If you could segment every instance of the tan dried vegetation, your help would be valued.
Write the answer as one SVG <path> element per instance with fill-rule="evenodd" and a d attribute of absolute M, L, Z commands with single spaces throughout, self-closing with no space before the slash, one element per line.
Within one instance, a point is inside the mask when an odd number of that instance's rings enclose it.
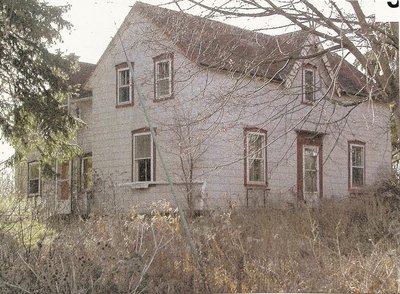
<path fill-rule="evenodd" d="M 387 184 L 373 195 L 338 201 L 325 201 L 317 208 L 274 209 L 270 208 L 260 209 L 235 208 L 190 219 L 191 231 L 204 267 L 206 282 L 211 293 L 242 292 L 353 292 L 357 293 L 374 292 L 398 292 L 400 271 L 400 227 L 396 184 Z M 204 291 L 201 286 L 200 275 L 180 226 L 179 219 L 173 211 L 159 206 L 151 214 L 144 216 L 134 214 L 126 215 L 93 216 L 86 220 L 69 220 L 46 222 L 39 221 L 32 210 L 26 208 L 21 200 L 15 202 L 16 197 L 2 196 L 0 211 L 0 293 L 198 293 Z"/>

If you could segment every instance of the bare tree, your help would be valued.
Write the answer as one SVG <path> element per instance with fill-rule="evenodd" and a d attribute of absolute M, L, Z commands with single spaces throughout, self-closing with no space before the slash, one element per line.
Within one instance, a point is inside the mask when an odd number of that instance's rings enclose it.
<path fill-rule="evenodd" d="M 199 7 L 207 10 L 210 16 L 217 16 L 251 18 L 267 18 L 264 23 L 268 23 L 268 18 L 277 15 L 284 17 L 288 21 L 286 26 L 292 26 L 311 33 L 320 38 L 322 46 L 313 56 L 323 55 L 329 52 L 336 52 L 346 58 L 354 59 L 366 75 L 365 86 L 370 99 L 387 102 L 392 108 L 397 128 L 397 137 L 400 137 L 399 82 L 398 54 L 399 46 L 399 28 L 398 23 L 381 23 L 375 22 L 374 15 L 368 15 L 358 1 L 337 1 L 329 0 L 324 2 L 322 8 L 320 1 L 292 0 L 277 1 L 273 0 L 241 0 L 232 2 L 223 0 L 220 5 L 196 0 L 175 0 L 176 5 L 181 8 L 184 4 L 191 3 L 190 8 Z M 278 28 L 278 24 L 267 27 L 260 27 L 261 30 Z M 299 56 L 288 56 L 288 58 L 299 58 Z M 310 56 L 302 56 L 307 59 Z"/>

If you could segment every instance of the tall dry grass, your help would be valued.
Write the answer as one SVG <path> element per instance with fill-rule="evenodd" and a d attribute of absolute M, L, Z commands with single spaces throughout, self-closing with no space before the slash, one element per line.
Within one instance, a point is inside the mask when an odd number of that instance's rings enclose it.
<path fill-rule="evenodd" d="M 191 231 L 205 271 L 205 280 L 208 290 L 213 293 L 240 292 L 353 292 L 357 293 L 374 292 L 399 292 L 400 261 L 399 242 L 400 225 L 398 212 L 390 201 L 384 201 L 382 197 L 366 196 L 353 199 L 322 202 L 318 208 L 272 209 L 257 209 L 235 208 L 190 219 Z M 104 217 L 96 216 L 84 221 L 80 219 L 48 223 L 41 223 L 28 214 L 18 218 L 7 217 L 4 209 L 0 210 L 1 223 L 0 242 L 0 293 L 204 293 L 204 288 L 197 264 L 193 260 L 190 249 L 181 229 L 179 219 L 171 209 L 163 207 L 148 215 L 111 215 Z M 40 232 L 36 238 L 23 238 L 18 229 L 22 221 L 31 221 L 33 233 Z M 4 229 L 15 223 L 15 230 Z"/>

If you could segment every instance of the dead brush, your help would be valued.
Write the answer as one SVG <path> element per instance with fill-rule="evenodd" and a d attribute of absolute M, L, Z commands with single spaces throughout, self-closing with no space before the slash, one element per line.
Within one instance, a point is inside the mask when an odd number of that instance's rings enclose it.
<path fill-rule="evenodd" d="M 265 208 L 253 209 L 234 207 L 227 211 L 220 211 L 190 219 L 190 228 L 206 273 L 207 284 L 212 292 L 390 292 L 399 292 L 399 218 L 388 203 L 372 195 L 359 198 L 323 201 L 318 207 L 310 208 L 305 207 L 288 209 Z M 193 260 L 187 241 L 181 231 L 179 217 L 164 205 L 147 216 L 111 214 L 103 217 L 92 217 L 85 221 L 77 220 L 59 226 L 50 239 L 43 240 L 42 246 L 31 246 L 30 252 L 22 244 L 18 234 L 10 235 L 2 229 L 0 252 L 0 292 L 7 293 L 200 293 L 201 281 L 197 266 Z"/>

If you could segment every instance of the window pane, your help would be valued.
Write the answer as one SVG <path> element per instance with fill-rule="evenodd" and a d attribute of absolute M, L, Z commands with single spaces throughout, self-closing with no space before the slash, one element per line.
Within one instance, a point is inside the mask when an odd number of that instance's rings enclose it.
<path fill-rule="evenodd" d="M 33 180 L 29 180 L 29 194 L 38 194 L 39 192 L 39 179 L 35 179 Z"/>
<path fill-rule="evenodd" d="M 32 163 L 28 163 L 28 194 L 38 194 L 40 190 L 40 163 L 38 162 L 30 162 Z"/>
<path fill-rule="evenodd" d="M 364 182 L 364 168 L 353 167 L 352 170 L 352 186 L 355 187 L 363 186 Z"/>
<path fill-rule="evenodd" d="M 307 193 L 311 193 L 318 192 L 318 147 L 304 147 L 304 163 L 303 161 L 304 167 L 304 192 Z"/>
<path fill-rule="evenodd" d="M 135 136 L 135 159 L 146 158 L 150 158 L 151 156 L 151 135 L 149 134 L 145 134 L 147 135 L 143 135 Z"/>
<path fill-rule="evenodd" d="M 82 177 L 81 181 L 82 185 L 82 189 L 88 191 L 86 190 L 91 190 L 93 185 L 92 177 L 92 157 L 86 157 L 88 158 L 84 158 L 82 162 Z"/>
<path fill-rule="evenodd" d="M 69 177 L 69 163 L 67 162 L 63 162 L 65 163 L 61 163 L 60 166 L 61 166 L 60 169 L 59 174 L 60 172 L 60 179 L 65 180 L 67 180 Z"/>
<path fill-rule="evenodd" d="M 313 84 L 313 71 L 307 70 L 305 72 L 305 85 L 308 86 L 308 85 L 312 86 Z"/>
<path fill-rule="evenodd" d="M 304 191 L 309 193 L 312 192 L 317 192 L 318 190 L 317 184 L 318 182 L 318 178 L 317 171 L 305 171 L 304 186 Z"/>
<path fill-rule="evenodd" d="M 264 161 L 261 159 L 255 159 L 253 160 L 249 160 L 249 180 L 252 181 L 260 181 L 258 182 L 264 181 L 264 169 L 265 171 L 264 165 Z"/>
<path fill-rule="evenodd" d="M 29 167 L 28 165 L 29 171 L 29 179 L 38 179 L 40 174 L 39 167 L 40 166 L 39 163 L 35 162 L 33 163 L 29 163 Z"/>
<path fill-rule="evenodd" d="M 170 83 L 169 79 L 165 79 L 167 80 L 161 80 L 157 81 L 157 97 L 169 95 L 170 93 Z"/>
<path fill-rule="evenodd" d="M 305 169 L 308 170 L 317 170 L 317 163 L 318 151 L 313 148 L 304 148 L 304 159 Z"/>
<path fill-rule="evenodd" d="M 166 62 L 161 62 L 157 63 L 157 80 L 160 79 L 169 79 L 169 66 L 170 62 L 168 61 L 164 61 Z"/>
<path fill-rule="evenodd" d="M 69 199 L 70 197 L 70 189 L 69 182 L 67 181 L 63 181 L 59 183 L 60 187 L 60 199 L 65 200 Z"/>
<path fill-rule="evenodd" d="M 363 165 L 363 147 L 361 146 L 352 146 L 352 164 L 353 166 L 357 166 L 362 167 Z"/>
<path fill-rule="evenodd" d="M 264 155 L 265 151 L 263 147 L 263 142 L 264 136 L 256 134 L 248 134 L 249 138 L 249 157 L 254 158 L 264 158 Z"/>
<path fill-rule="evenodd" d="M 129 85 L 129 79 L 130 73 L 129 75 L 129 70 L 127 69 L 128 70 L 119 71 L 119 86 Z"/>
<path fill-rule="evenodd" d="M 304 96 L 305 100 L 309 101 L 313 101 L 314 99 L 314 72 L 309 70 L 305 70 L 304 73 Z"/>
<path fill-rule="evenodd" d="M 151 181 L 151 159 L 142 159 L 136 161 L 137 167 L 137 181 Z"/>
<path fill-rule="evenodd" d="M 129 94 L 130 88 L 129 86 L 127 87 L 120 87 L 119 90 L 119 95 L 118 100 L 120 103 L 127 102 L 130 100 L 130 96 Z"/>
<path fill-rule="evenodd" d="M 85 174 L 93 172 L 92 171 L 92 157 L 87 157 L 89 158 L 84 158 L 83 161 L 83 170 Z"/>

